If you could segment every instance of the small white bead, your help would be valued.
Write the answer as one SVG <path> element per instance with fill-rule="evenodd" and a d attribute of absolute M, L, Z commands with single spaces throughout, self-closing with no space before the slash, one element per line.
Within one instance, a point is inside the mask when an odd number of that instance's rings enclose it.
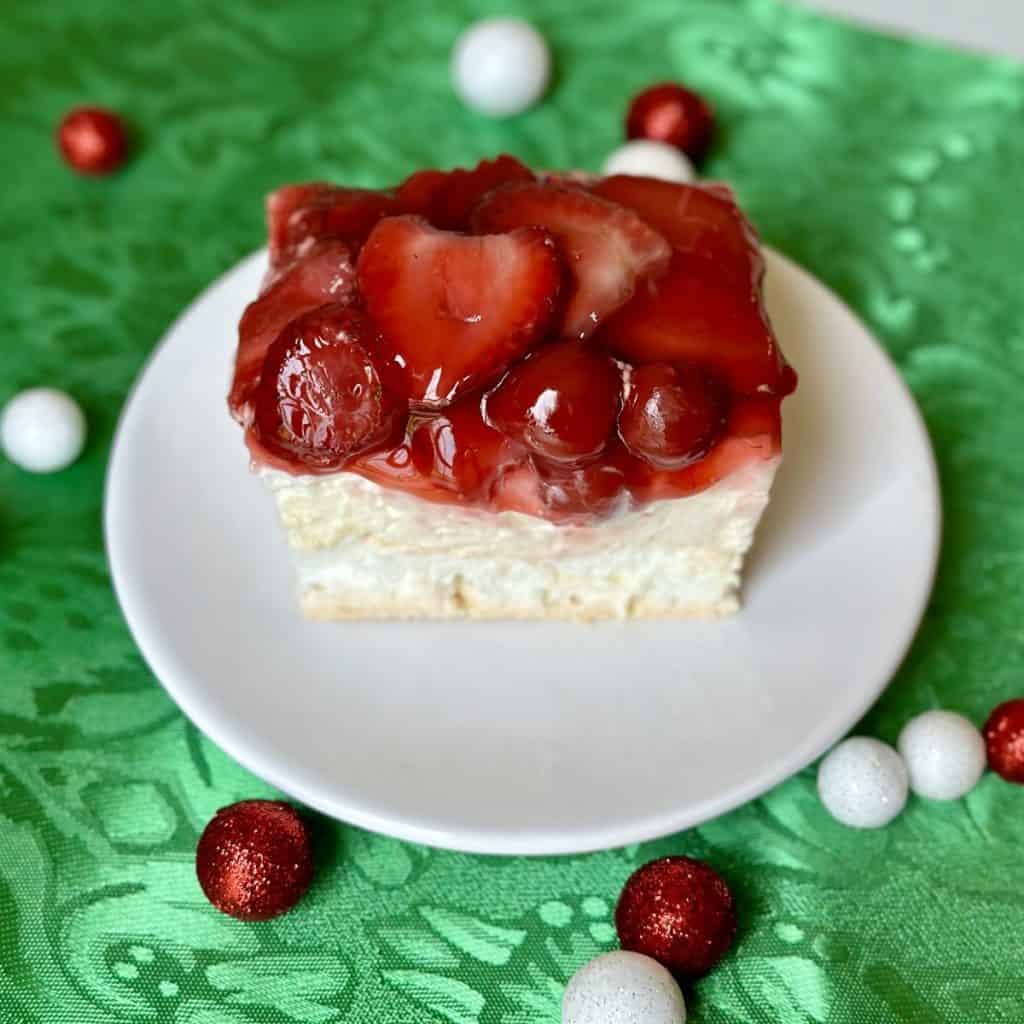
<path fill-rule="evenodd" d="M 562 1006 L 562 1024 L 686 1024 L 686 1008 L 682 992 L 671 974 L 657 961 L 638 953 L 617 950 L 597 957 L 578 970 L 569 981 L 564 994 Z"/>
<path fill-rule="evenodd" d="M 49 473 L 63 469 L 75 461 L 83 449 L 86 435 L 86 420 L 78 404 L 64 392 L 50 388 L 34 388 L 19 393 L 8 402 L 0 419 L 0 443 L 9 459 L 24 469 L 36 473 Z"/>
<path fill-rule="evenodd" d="M 829 813 L 841 823 L 858 828 L 876 828 L 886 825 L 904 809 L 908 794 L 908 778 L 906 766 L 896 750 L 881 741 L 865 737 L 855 737 L 843 741 L 824 758 L 819 767 L 817 780 L 819 796 Z"/>
<path fill-rule="evenodd" d="M 919 796 L 934 800 L 952 800 L 962 797 L 976 785 L 985 770 L 987 758 L 985 742 L 979 730 L 965 717 L 946 710 L 932 710 L 916 716 L 901 731 L 897 745 L 907 767 L 911 790 Z"/>
<path fill-rule="evenodd" d="M 638 139 L 626 143 L 609 155 L 603 166 L 603 173 L 608 176 L 618 174 L 655 178 L 676 183 L 686 184 L 694 182 L 697 177 L 694 165 L 684 153 L 670 144 L 657 141 Z"/>
<path fill-rule="evenodd" d="M 510 18 L 492 18 L 477 22 L 464 31 L 457 41 L 452 56 L 451 73 L 454 89 L 465 104 L 489 116 L 502 117 L 521 113 L 537 102 L 547 89 L 551 73 L 551 55 L 544 37 L 526 21 Z"/>

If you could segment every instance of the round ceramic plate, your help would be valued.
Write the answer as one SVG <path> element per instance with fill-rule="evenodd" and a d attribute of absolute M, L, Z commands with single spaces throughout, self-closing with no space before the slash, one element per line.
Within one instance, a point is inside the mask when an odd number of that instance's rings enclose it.
<path fill-rule="evenodd" d="M 857 721 L 884 688 L 906 652 L 928 598 L 938 551 L 940 511 L 934 458 L 915 404 L 892 364 L 861 323 L 821 284 L 778 254 L 768 255 L 767 302 L 785 352 L 800 373 L 800 388 L 784 405 L 785 458 L 746 573 L 744 610 L 717 623 L 645 622 L 584 625 L 549 623 L 308 623 L 297 612 L 289 557 L 270 496 L 250 470 L 240 431 L 227 414 L 225 396 L 238 315 L 257 290 L 266 257 L 257 253 L 215 283 L 173 325 L 142 374 L 119 423 L 106 488 L 106 531 L 113 576 L 125 616 L 146 659 L 175 701 L 203 732 L 253 772 L 314 809 L 355 824 L 414 841 L 477 852 L 527 854 L 579 852 L 645 840 L 705 821 L 759 795 L 815 759 Z"/>

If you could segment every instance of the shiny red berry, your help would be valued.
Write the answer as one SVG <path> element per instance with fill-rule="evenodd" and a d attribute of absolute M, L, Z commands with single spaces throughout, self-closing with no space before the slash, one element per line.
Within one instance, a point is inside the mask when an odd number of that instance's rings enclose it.
<path fill-rule="evenodd" d="M 290 910 L 308 889 L 314 870 L 311 834 L 305 822 L 294 808 L 284 802 L 265 800 L 246 800 L 220 809 L 204 829 L 196 850 L 196 873 L 202 890 L 213 905 L 226 914 L 244 920 L 267 920 Z"/>
<path fill-rule="evenodd" d="M 638 869 L 626 882 L 616 907 L 615 922 L 622 948 L 648 956 L 660 962 L 680 980 L 697 978 L 707 973 L 729 950 L 735 937 L 736 919 L 732 895 L 727 884 L 716 871 L 704 862 L 683 856 L 672 856 L 650 862 Z"/>
<path fill-rule="evenodd" d="M 1003 702 L 993 710 L 983 728 L 989 766 L 1007 781 L 1024 784 L 1024 697 Z"/>
<path fill-rule="evenodd" d="M 82 174 L 91 175 L 106 175 L 116 170 L 124 163 L 127 147 L 124 123 L 118 115 L 104 108 L 83 106 L 70 111 L 60 123 L 57 135 L 58 144 L 63 157 L 70 166 Z"/>
<path fill-rule="evenodd" d="M 377 331 L 365 315 L 340 303 L 322 305 L 288 323 L 269 347 L 255 398 L 255 426 L 261 441 L 269 448 L 295 457 L 313 469 L 338 469 L 352 456 L 394 436 L 405 410 L 381 382 L 380 368 L 383 362 Z"/>
<path fill-rule="evenodd" d="M 626 478 L 620 467 L 605 459 L 583 466 L 568 466 L 536 458 L 535 463 L 541 501 L 546 512 L 551 518 L 559 522 L 588 521 L 609 516 L 622 506 L 627 497 L 625 493 Z"/>
<path fill-rule="evenodd" d="M 629 139 L 639 138 L 668 143 L 683 151 L 695 161 L 700 160 L 706 152 L 712 139 L 714 124 L 713 110 L 701 96 L 676 83 L 662 83 L 641 92 L 632 101 L 626 118 L 626 134 Z"/>
<path fill-rule="evenodd" d="M 485 414 L 489 423 L 533 453 L 551 461 L 575 465 L 591 461 L 600 455 L 613 432 L 620 399 L 621 379 L 615 362 L 603 351 L 577 341 L 562 341 L 539 349 L 511 368 L 499 386 L 486 397 Z"/>
<path fill-rule="evenodd" d="M 622 439 L 630 451 L 658 469 L 679 469 L 700 459 L 708 453 L 725 429 L 727 405 L 724 388 L 701 368 L 695 366 L 651 364 L 633 369 L 628 393 L 619 418 L 619 428 Z"/>

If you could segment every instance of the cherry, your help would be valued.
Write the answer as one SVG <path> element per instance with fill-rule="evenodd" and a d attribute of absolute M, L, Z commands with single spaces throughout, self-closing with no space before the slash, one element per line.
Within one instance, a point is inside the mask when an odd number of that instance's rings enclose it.
<path fill-rule="evenodd" d="M 319 470 L 340 468 L 350 457 L 394 436 L 405 411 L 382 385 L 378 367 L 380 342 L 378 332 L 366 315 L 337 302 L 315 308 L 288 323 L 268 349 L 255 400 L 255 428 L 263 444 L 272 450 L 297 458 L 307 466 Z"/>
<path fill-rule="evenodd" d="M 623 470 L 611 460 L 603 460 L 584 466 L 568 466 L 536 458 L 534 462 L 539 479 L 541 500 L 549 517 L 558 521 L 583 522 L 606 517 L 613 513 L 625 498 L 626 479 Z"/>
<path fill-rule="evenodd" d="M 629 139 L 641 138 L 671 144 L 684 152 L 697 162 L 702 158 L 711 142 L 714 124 L 714 115 L 710 106 L 697 94 L 679 84 L 669 82 L 653 86 L 637 95 L 631 103 L 626 120 L 626 134 Z"/>
<path fill-rule="evenodd" d="M 507 438 L 485 422 L 481 414 L 479 398 L 475 396 L 447 408 L 442 414 L 423 418 L 413 430 L 410 445 L 412 463 L 418 473 L 446 491 L 454 492 L 468 499 L 487 498 L 494 482 L 502 469 L 515 455 Z"/>
<path fill-rule="evenodd" d="M 704 457 L 721 435 L 726 424 L 727 404 L 722 386 L 704 370 L 694 365 L 658 363 L 634 368 L 628 393 L 619 420 L 619 432 L 628 449 L 659 469 L 679 469 Z"/>
<path fill-rule="evenodd" d="M 72 110 L 61 120 L 57 134 L 58 146 L 65 161 L 73 168 L 83 174 L 92 175 L 105 175 L 119 168 L 124 162 L 127 147 L 124 125 L 121 119 L 116 113 L 100 107 L 82 106 Z"/>
<path fill-rule="evenodd" d="M 504 434 L 522 444 L 533 453 L 557 463 L 580 464 L 595 459 L 600 455 L 613 432 L 621 390 L 621 379 L 614 361 L 602 351 L 577 341 L 562 341 L 539 349 L 514 366 L 485 401 L 485 414 L 488 421 Z"/>

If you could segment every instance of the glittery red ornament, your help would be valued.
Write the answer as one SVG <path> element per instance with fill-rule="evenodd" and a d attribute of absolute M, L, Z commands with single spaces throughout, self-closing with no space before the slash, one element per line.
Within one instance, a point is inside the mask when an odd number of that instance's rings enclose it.
<path fill-rule="evenodd" d="M 59 124 L 57 139 L 61 153 L 68 164 L 81 173 L 91 175 L 108 174 L 121 166 L 125 157 L 127 146 L 123 122 L 117 114 L 99 107 L 79 107 L 68 113 Z"/>
<path fill-rule="evenodd" d="M 683 151 L 695 162 L 703 157 L 711 142 L 714 125 L 714 113 L 709 104 L 697 94 L 676 83 L 662 83 L 641 92 L 632 101 L 626 118 L 626 134 L 628 139 L 644 139 L 668 143 Z"/>
<path fill-rule="evenodd" d="M 622 949 L 646 955 L 660 962 L 681 980 L 694 979 L 706 974 L 731 947 L 735 935 L 736 921 L 732 895 L 725 881 L 706 863 L 686 857 L 674 856 L 650 862 L 636 871 L 626 882 L 616 908 L 615 921 Z"/>
<path fill-rule="evenodd" d="M 989 766 L 1007 781 L 1024 784 L 1024 697 L 1003 702 L 993 710 L 983 728 Z"/>
<path fill-rule="evenodd" d="M 245 920 L 264 920 L 280 915 L 293 907 L 307 890 L 313 876 L 313 864 L 310 833 L 305 823 L 294 808 L 284 802 L 264 800 L 247 800 L 220 809 L 204 830 L 196 849 L 196 869 L 199 882 L 209 901 L 224 913 Z"/>

